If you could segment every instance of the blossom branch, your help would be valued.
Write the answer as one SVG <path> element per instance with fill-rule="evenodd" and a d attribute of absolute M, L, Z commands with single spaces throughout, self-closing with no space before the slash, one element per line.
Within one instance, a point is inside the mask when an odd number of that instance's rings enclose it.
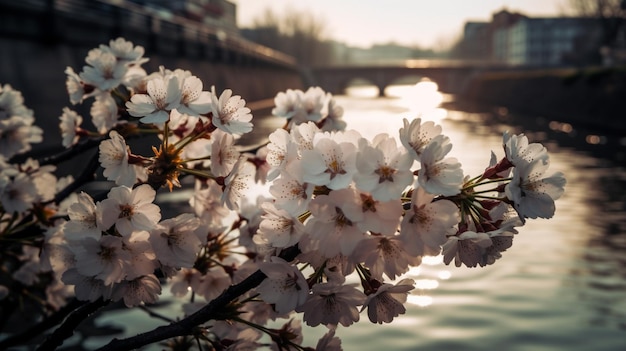
<path fill-rule="evenodd" d="M 190 316 L 168 325 L 158 327 L 150 331 L 131 337 L 124 339 L 115 339 L 106 345 L 95 351 L 117 351 L 132 350 L 152 343 L 179 336 L 192 335 L 194 328 L 214 318 L 219 315 L 219 311 L 240 296 L 259 285 L 267 276 L 259 270 L 258 270 L 236 285 L 232 285 L 219 296 L 210 302 L 201 309 Z M 284 251 L 280 256 L 287 261 L 292 261 L 300 252 L 296 245 Z"/>

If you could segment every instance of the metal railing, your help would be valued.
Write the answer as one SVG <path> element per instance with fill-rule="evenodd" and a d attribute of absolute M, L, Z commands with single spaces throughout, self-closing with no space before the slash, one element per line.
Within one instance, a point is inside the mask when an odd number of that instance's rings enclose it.
<path fill-rule="evenodd" d="M 15 35 L 32 36 L 38 34 L 44 36 L 68 39 L 71 35 L 78 37 L 81 33 L 69 33 L 75 29 L 78 22 L 84 29 L 83 38 L 96 29 L 101 29 L 110 36 L 123 35 L 131 33 L 146 38 L 147 44 L 166 40 L 176 43 L 180 48 L 189 47 L 214 48 L 241 57 L 247 57 L 285 66 L 295 66 L 296 61 L 293 57 L 242 38 L 235 29 L 215 27 L 179 16 L 171 15 L 164 16 L 143 6 L 131 2 L 115 0 L 0 0 L 0 35 Z M 17 14 L 23 17 L 32 16 L 31 27 L 35 22 L 39 30 L 23 28 L 29 24 L 11 23 L 11 17 Z"/>

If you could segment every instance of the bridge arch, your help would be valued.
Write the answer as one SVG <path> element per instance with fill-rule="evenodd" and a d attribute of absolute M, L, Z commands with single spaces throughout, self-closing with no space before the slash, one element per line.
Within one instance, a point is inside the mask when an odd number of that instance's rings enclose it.
<path fill-rule="evenodd" d="M 351 77 L 353 78 L 348 78 L 340 83 L 339 88 L 341 94 L 351 95 L 359 97 L 375 97 L 380 95 L 380 89 L 372 79 L 357 77 Z"/>
<path fill-rule="evenodd" d="M 385 88 L 399 79 L 412 76 L 426 77 L 437 84 L 441 92 L 453 94 L 463 92 L 471 78 L 478 72 L 483 71 L 487 68 L 495 69 L 499 67 L 484 67 L 478 64 L 451 62 L 428 62 L 417 65 L 399 65 L 383 66 L 379 65 L 363 66 L 347 66 L 313 67 L 310 72 L 314 84 L 320 86 L 326 90 L 336 94 L 343 93 L 348 83 L 355 78 L 363 78 L 372 82 L 379 90 L 379 94 L 384 94 Z"/>
<path fill-rule="evenodd" d="M 390 81 L 385 88 L 384 92 L 380 96 L 394 97 L 398 95 L 398 90 L 400 91 L 404 90 L 409 86 L 415 86 L 419 83 L 425 81 L 431 81 L 431 79 L 423 74 L 407 73 L 407 75 L 400 77 Z"/>

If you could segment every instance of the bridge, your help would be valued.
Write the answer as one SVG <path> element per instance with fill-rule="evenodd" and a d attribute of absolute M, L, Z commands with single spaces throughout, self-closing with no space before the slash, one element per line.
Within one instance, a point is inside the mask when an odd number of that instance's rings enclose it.
<path fill-rule="evenodd" d="M 310 70 L 310 79 L 314 85 L 318 85 L 334 94 L 342 94 L 348 86 L 358 80 L 363 80 L 378 87 L 379 95 L 384 96 L 385 87 L 398 82 L 404 78 L 413 77 L 426 78 L 437 83 L 440 91 L 453 94 L 463 93 L 472 77 L 483 72 L 505 69 L 509 70 L 513 68 L 507 65 L 482 62 L 449 60 L 407 60 L 400 62 L 388 64 L 320 67 L 315 67 Z"/>

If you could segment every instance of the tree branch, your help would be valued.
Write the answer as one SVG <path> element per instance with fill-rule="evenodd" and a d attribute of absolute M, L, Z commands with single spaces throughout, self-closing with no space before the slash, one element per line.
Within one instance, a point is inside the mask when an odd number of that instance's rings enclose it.
<path fill-rule="evenodd" d="M 62 325 L 58 328 L 50 335 L 44 341 L 37 349 L 37 351 L 41 351 L 56 350 L 57 347 L 62 345 L 65 340 L 73 335 L 75 328 L 90 315 L 106 305 L 111 301 L 100 298 L 94 302 L 84 304 L 71 313 Z"/>
<path fill-rule="evenodd" d="M 232 285 L 219 296 L 190 316 L 168 325 L 158 327 L 150 331 L 131 337 L 124 339 L 114 339 L 106 345 L 95 351 L 127 351 L 136 349 L 142 346 L 178 336 L 191 335 L 195 327 L 213 319 L 220 309 L 227 305 L 240 296 L 259 285 L 267 276 L 259 270 L 258 270 L 238 284 Z M 287 261 L 293 261 L 300 252 L 296 245 L 283 251 L 280 256 Z"/>
<path fill-rule="evenodd" d="M 94 174 L 100 165 L 99 160 L 99 154 L 95 153 L 91 158 L 87 166 L 79 176 L 70 184 L 65 188 L 58 193 L 56 195 L 53 201 L 58 204 L 60 202 L 80 187 L 86 183 L 94 179 Z"/>

